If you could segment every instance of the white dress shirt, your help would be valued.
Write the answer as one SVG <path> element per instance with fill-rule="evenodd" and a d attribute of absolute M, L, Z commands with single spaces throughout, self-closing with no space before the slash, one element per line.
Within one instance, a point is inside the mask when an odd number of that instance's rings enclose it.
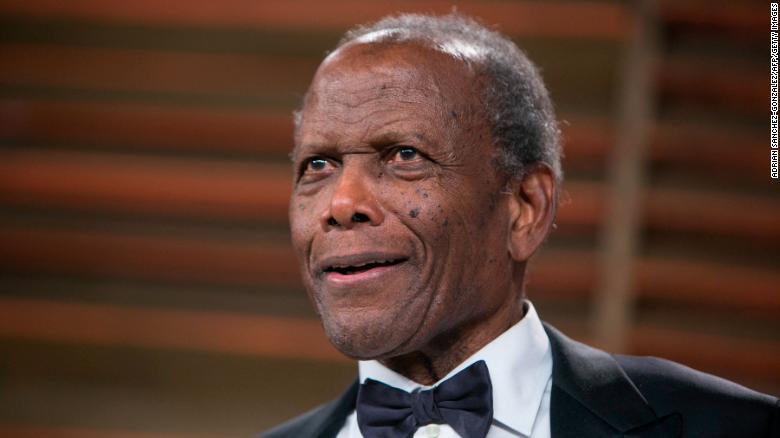
<path fill-rule="evenodd" d="M 493 420 L 486 438 L 550 438 L 550 419 L 549 415 L 552 378 L 552 359 L 549 339 L 532 304 L 527 299 L 524 303 L 526 310 L 525 316 L 516 324 L 467 359 L 434 385 L 435 386 L 477 361 L 484 360 L 488 368 L 492 385 L 493 409 Z M 370 378 L 411 393 L 418 388 L 430 390 L 431 386 L 423 386 L 389 369 L 377 361 L 359 361 L 359 377 L 361 383 Z M 413 438 L 462 438 L 448 425 L 432 424 L 418 428 Z M 352 411 L 336 438 L 363 438 L 358 426 L 356 411 Z"/>

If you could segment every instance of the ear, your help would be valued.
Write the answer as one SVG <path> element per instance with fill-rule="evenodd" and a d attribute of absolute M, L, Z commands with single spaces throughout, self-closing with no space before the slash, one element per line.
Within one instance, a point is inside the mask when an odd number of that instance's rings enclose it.
<path fill-rule="evenodd" d="M 512 179 L 509 184 L 511 198 L 509 202 L 509 215 L 508 250 L 513 259 L 517 262 L 527 261 L 545 239 L 554 221 L 556 210 L 556 180 L 550 167 L 545 164 L 541 163 L 528 170 L 522 179 Z"/>

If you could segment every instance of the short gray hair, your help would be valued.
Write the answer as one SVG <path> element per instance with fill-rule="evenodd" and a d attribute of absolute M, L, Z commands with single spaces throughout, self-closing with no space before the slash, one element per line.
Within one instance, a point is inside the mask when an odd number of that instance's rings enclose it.
<path fill-rule="evenodd" d="M 529 167 L 540 162 L 548 165 L 559 182 L 562 178 L 560 132 L 549 94 L 536 67 L 528 58 L 511 40 L 497 32 L 490 30 L 473 19 L 457 13 L 441 16 L 406 14 L 386 17 L 372 24 L 355 27 L 343 36 L 336 49 L 353 42 L 369 38 L 373 41 L 418 41 L 440 49 L 454 43 L 475 49 L 479 52 L 478 71 L 485 79 L 481 97 L 487 122 L 491 125 L 497 153 L 496 162 L 499 168 L 510 176 L 521 178 Z M 469 54 L 455 55 L 470 65 Z M 378 35 L 377 39 L 372 38 L 371 34 Z M 296 128 L 300 120 L 296 116 Z"/>

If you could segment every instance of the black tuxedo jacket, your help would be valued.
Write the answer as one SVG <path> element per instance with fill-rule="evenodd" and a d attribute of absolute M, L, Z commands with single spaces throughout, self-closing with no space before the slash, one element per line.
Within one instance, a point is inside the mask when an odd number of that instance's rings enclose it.
<path fill-rule="evenodd" d="M 759 393 L 725 380 L 662 359 L 612 355 L 572 340 L 550 326 L 544 325 L 551 342 L 553 361 L 553 381 L 550 417 L 552 438 L 617 437 L 707 437 L 757 437 L 780 438 L 780 402 L 777 398 Z M 355 382 L 342 396 L 264 434 L 259 438 L 334 438 L 355 406 L 359 383 Z"/>

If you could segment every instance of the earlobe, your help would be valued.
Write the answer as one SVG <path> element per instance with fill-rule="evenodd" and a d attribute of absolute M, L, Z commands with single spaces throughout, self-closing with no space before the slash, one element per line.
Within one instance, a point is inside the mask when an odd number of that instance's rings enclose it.
<path fill-rule="evenodd" d="M 508 250 L 513 259 L 517 262 L 524 262 L 529 259 L 545 239 L 553 224 L 556 208 L 556 182 L 550 167 L 544 164 L 537 164 L 521 178 L 510 180 L 509 186 L 512 198 L 509 202 L 509 215 Z"/>

